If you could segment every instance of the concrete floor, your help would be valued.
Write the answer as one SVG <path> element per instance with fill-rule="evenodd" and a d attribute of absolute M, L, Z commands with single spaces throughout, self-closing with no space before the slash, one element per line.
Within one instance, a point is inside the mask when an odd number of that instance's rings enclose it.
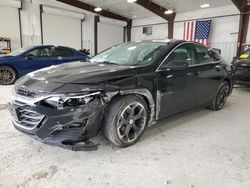
<path fill-rule="evenodd" d="M 139 143 L 131 147 L 123 149 L 113 147 L 100 137 L 96 139 L 101 143 L 97 151 L 91 152 L 73 152 L 60 148 L 46 145 L 36 141 L 22 134 L 14 129 L 10 121 L 10 116 L 4 105 L 0 105 L 0 141 L 0 187 L 99 187 L 156 187 L 201 188 L 205 187 L 212 188 L 250 188 L 250 182 L 250 88 L 239 88 L 234 90 L 233 94 L 229 99 L 228 103 L 222 111 L 215 112 L 204 109 L 197 110 L 183 114 L 173 118 L 159 122 L 157 126 L 147 131 Z M 9 99 L 11 87 L 0 86 L 0 104 L 5 104 Z"/>

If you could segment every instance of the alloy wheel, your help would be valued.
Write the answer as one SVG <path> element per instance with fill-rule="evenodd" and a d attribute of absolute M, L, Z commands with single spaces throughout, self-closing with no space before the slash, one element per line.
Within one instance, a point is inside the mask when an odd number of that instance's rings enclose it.
<path fill-rule="evenodd" d="M 219 109 L 223 108 L 224 104 L 225 105 L 227 98 L 229 95 L 229 87 L 228 85 L 224 85 L 221 89 L 217 98 L 217 104 Z"/>
<path fill-rule="evenodd" d="M 15 73 L 12 69 L 8 68 L 1 68 L 0 71 L 0 82 L 1 84 L 5 84 L 5 85 L 13 83 L 15 79 Z"/>
<path fill-rule="evenodd" d="M 125 143 L 130 143 L 136 140 L 143 132 L 145 128 L 146 124 L 146 117 L 147 113 L 145 108 L 141 103 L 135 102 L 126 106 L 120 115 L 117 122 L 117 128 L 118 138 Z"/>

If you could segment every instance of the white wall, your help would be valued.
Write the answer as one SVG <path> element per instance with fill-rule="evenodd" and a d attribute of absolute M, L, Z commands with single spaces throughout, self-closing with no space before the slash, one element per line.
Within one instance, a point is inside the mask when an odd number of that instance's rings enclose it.
<path fill-rule="evenodd" d="M 131 34 L 131 39 L 132 41 L 141 40 L 160 39 L 167 38 L 168 36 L 168 26 L 165 20 L 159 17 L 149 17 L 151 18 L 135 19 L 133 20 Z M 162 23 L 164 24 L 156 25 L 152 25 L 152 35 L 147 35 L 143 34 L 143 25 L 152 24 L 156 24 L 158 23 Z"/>
<path fill-rule="evenodd" d="M 82 25 L 82 31 L 83 39 L 82 43 L 84 48 L 90 49 L 92 55 L 94 52 L 94 14 L 82 10 L 53 0 L 32 0 L 32 2 L 29 0 L 23 0 L 23 8 L 21 12 L 22 32 L 23 46 L 28 46 L 32 45 L 41 44 L 41 39 L 40 16 L 40 10 L 39 5 L 41 4 L 47 6 L 51 6 L 75 12 L 81 12 L 85 14 L 85 19 Z M 74 19 L 72 19 L 72 23 L 69 27 L 78 28 L 73 31 L 71 30 L 70 34 L 61 30 L 60 34 L 59 32 L 61 26 L 69 22 L 70 18 L 66 18 L 62 16 L 58 16 L 58 23 L 52 23 L 57 19 L 50 20 L 48 15 L 43 15 L 44 19 L 46 19 L 47 24 L 43 25 L 45 31 L 44 35 L 50 31 L 51 36 L 44 36 L 45 43 L 57 43 L 63 45 L 65 45 L 79 49 L 81 42 L 79 31 L 80 33 L 80 21 L 76 27 L 76 23 Z M 77 42 L 75 36 L 72 40 L 72 35 L 77 35 L 79 39 Z M 61 44 L 60 39 L 65 39 Z M 54 37 L 52 41 L 52 36 L 56 36 Z"/>
<path fill-rule="evenodd" d="M 191 12 L 177 13 L 175 20 L 174 27 L 174 39 L 183 39 L 184 25 L 184 20 L 199 19 L 211 17 L 219 17 L 217 18 L 212 18 L 212 26 L 209 41 L 210 41 L 209 45 L 214 48 L 220 48 L 222 51 L 222 56 L 227 62 L 231 62 L 233 57 L 236 55 L 237 41 L 238 35 L 239 19 L 239 15 L 233 16 L 223 17 L 218 16 L 221 16 L 235 14 L 240 14 L 236 7 L 232 5 L 214 8 L 203 9 Z M 132 40 L 141 40 L 153 38 L 167 38 L 167 25 L 165 20 L 154 17 L 144 19 L 135 19 L 133 26 L 138 26 L 146 24 L 165 23 L 164 25 L 154 25 L 155 31 L 152 36 L 147 37 L 143 35 L 141 27 L 136 27 L 132 28 Z M 249 42 L 250 40 L 250 33 L 249 35 Z"/>
<path fill-rule="evenodd" d="M 248 30 L 246 39 L 246 43 L 250 44 L 250 20 L 249 18 Z"/>
<path fill-rule="evenodd" d="M 43 16 L 43 43 L 46 44 L 56 45 L 69 46 L 79 50 L 80 48 L 81 50 L 81 20 L 76 18 L 67 17 L 44 13 Z"/>
<path fill-rule="evenodd" d="M 98 25 L 98 38 L 98 53 L 108 48 L 118 44 L 123 43 L 123 32 L 124 30 L 122 26 L 105 23 L 99 22 Z"/>
<path fill-rule="evenodd" d="M 0 16 L 1 20 L 0 33 L 0 37 L 7 37 L 11 39 L 12 50 L 14 49 L 20 48 L 21 44 L 20 43 L 20 37 L 19 20 L 18 13 L 18 9 L 19 8 L 0 5 Z"/>

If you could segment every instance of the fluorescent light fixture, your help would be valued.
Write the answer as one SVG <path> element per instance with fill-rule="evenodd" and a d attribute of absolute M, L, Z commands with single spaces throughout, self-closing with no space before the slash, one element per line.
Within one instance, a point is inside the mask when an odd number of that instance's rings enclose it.
<path fill-rule="evenodd" d="M 169 9 L 170 10 L 166 10 L 164 13 L 168 15 L 169 14 L 173 14 L 174 11 Z"/>
<path fill-rule="evenodd" d="M 127 0 L 128 3 L 133 3 L 137 1 L 138 0 Z"/>
<path fill-rule="evenodd" d="M 96 12 L 98 12 L 102 11 L 102 8 L 101 7 L 97 7 L 93 10 Z"/>
<path fill-rule="evenodd" d="M 136 18 L 138 16 L 135 15 L 133 16 L 132 17 L 132 18 Z"/>
<path fill-rule="evenodd" d="M 199 6 L 202 8 L 206 8 L 210 7 L 210 4 L 206 3 L 203 4 Z"/>

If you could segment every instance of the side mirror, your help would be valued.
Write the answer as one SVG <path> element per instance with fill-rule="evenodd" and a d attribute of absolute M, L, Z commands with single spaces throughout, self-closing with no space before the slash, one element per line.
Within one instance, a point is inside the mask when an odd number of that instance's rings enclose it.
<path fill-rule="evenodd" d="M 30 60 L 34 58 L 35 56 L 33 54 L 29 54 L 24 58 Z"/>
<path fill-rule="evenodd" d="M 166 65 L 161 67 L 164 69 L 179 70 L 184 70 L 188 68 L 188 63 L 187 61 L 179 60 L 173 60 L 171 61 L 166 64 L 164 64 Z"/>

